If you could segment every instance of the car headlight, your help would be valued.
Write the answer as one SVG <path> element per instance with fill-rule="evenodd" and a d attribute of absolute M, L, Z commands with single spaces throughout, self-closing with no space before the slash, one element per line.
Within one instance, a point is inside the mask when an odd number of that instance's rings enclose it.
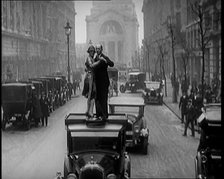
<path fill-rule="evenodd" d="M 134 131 L 135 133 L 139 133 L 140 132 L 139 127 L 137 124 L 135 127 L 134 125 Z"/>
<path fill-rule="evenodd" d="M 116 175 L 112 173 L 107 175 L 107 179 L 117 179 Z"/>
<path fill-rule="evenodd" d="M 70 173 L 67 177 L 66 179 L 77 179 L 77 177 L 74 173 Z"/>
<path fill-rule="evenodd" d="M 201 155 L 201 159 L 202 163 L 206 163 L 207 161 L 207 157 L 205 155 Z"/>

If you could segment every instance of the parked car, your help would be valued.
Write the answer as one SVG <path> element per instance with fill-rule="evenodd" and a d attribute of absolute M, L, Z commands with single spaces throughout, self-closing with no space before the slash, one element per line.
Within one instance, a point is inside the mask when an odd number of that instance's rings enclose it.
<path fill-rule="evenodd" d="M 127 90 L 130 90 L 132 93 L 137 91 L 139 89 L 144 89 L 145 85 L 144 86 L 144 82 L 146 78 L 146 74 L 143 72 L 131 72 L 129 73 L 128 74 L 128 80 L 125 84 L 121 84 L 120 86 L 120 90 L 122 94 L 123 93 Z"/>
<path fill-rule="evenodd" d="M 109 115 L 108 119 L 106 123 L 102 123 L 97 121 L 87 121 L 85 114 L 73 114 L 68 115 L 65 119 L 65 124 L 67 132 L 67 153 L 64 160 L 64 178 L 74 178 L 85 179 L 89 178 L 106 179 L 110 179 L 114 178 L 119 179 L 126 179 L 130 178 L 131 166 L 130 160 L 129 156 L 125 150 L 125 134 L 127 119 L 124 114 L 116 115 Z"/>
<path fill-rule="evenodd" d="M 113 114 L 125 113 L 127 117 L 128 121 L 127 127 L 126 130 L 126 146 L 128 147 L 132 147 L 139 146 L 143 154 L 147 154 L 148 152 L 148 146 L 149 130 L 147 127 L 146 122 L 144 118 L 144 108 L 145 106 L 144 101 L 142 97 L 112 97 L 111 99 L 110 97 L 109 105 L 110 113 Z"/>
<path fill-rule="evenodd" d="M 223 164 L 222 160 L 223 150 L 223 143 L 224 139 L 222 127 L 221 122 L 221 104 L 209 104 L 205 106 L 205 113 L 202 114 L 198 119 L 199 126 L 201 127 L 201 133 L 199 146 L 197 154 L 194 160 L 195 162 L 195 172 L 196 176 L 194 176 L 198 179 L 199 178 L 203 179 L 208 178 L 221 178 L 219 177 L 223 175 Z"/>
<path fill-rule="evenodd" d="M 146 104 L 153 103 L 161 104 L 162 106 L 163 102 L 163 97 L 162 86 L 163 86 L 161 82 L 153 81 L 145 81 L 145 89 L 142 93 L 144 100 Z"/>
<path fill-rule="evenodd" d="M 12 123 L 22 122 L 28 131 L 29 130 L 31 125 L 32 115 L 32 110 L 31 112 L 32 104 L 32 88 L 34 88 L 33 84 L 31 83 L 23 83 L 19 82 L 17 83 L 10 83 L 2 84 L 2 102 L 3 114 L 2 125 L 2 129 L 5 130 L 6 126 L 6 124 L 11 122 Z"/>

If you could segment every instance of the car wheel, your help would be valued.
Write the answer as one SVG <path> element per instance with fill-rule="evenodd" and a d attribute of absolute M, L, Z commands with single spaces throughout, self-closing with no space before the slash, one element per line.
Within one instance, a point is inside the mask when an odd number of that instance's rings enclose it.
<path fill-rule="evenodd" d="M 149 154 L 148 153 L 148 137 L 144 137 L 142 143 L 142 153 L 145 155 Z"/>
<path fill-rule="evenodd" d="M 197 158 L 194 159 L 195 163 L 195 178 L 198 178 L 198 167 Z"/>
<path fill-rule="evenodd" d="M 125 89 L 126 90 L 124 85 L 121 85 L 120 87 L 120 91 L 121 93 L 125 93 Z"/>

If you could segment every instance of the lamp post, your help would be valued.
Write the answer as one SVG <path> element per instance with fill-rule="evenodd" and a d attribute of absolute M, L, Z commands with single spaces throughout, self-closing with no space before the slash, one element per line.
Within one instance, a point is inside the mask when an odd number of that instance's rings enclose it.
<path fill-rule="evenodd" d="M 67 38 L 68 52 L 68 65 L 67 69 L 68 73 L 68 83 L 70 83 L 70 68 L 69 53 L 69 35 L 70 37 L 72 27 L 70 26 L 69 22 L 67 22 L 65 28 L 64 26 L 65 32 L 66 36 L 67 34 Z"/>

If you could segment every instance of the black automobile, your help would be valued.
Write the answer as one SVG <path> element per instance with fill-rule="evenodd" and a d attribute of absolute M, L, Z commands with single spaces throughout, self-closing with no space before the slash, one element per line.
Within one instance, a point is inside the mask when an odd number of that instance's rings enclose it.
<path fill-rule="evenodd" d="M 122 94 L 123 93 L 127 90 L 130 90 L 132 93 L 137 91 L 139 89 L 144 89 L 145 85 L 144 82 L 146 78 L 146 74 L 143 72 L 130 72 L 128 75 L 128 80 L 125 84 L 121 84 L 120 86 L 120 90 Z"/>
<path fill-rule="evenodd" d="M 129 156 L 125 150 L 125 132 L 127 120 L 125 115 L 109 115 L 108 119 L 105 124 L 100 121 L 95 121 L 87 120 L 84 114 L 70 114 L 65 118 L 65 123 L 67 131 L 67 153 L 64 160 L 64 178 L 83 179 L 91 178 L 104 179 L 126 179 L 130 178 L 131 167 L 130 160 Z"/>
<path fill-rule="evenodd" d="M 223 178 L 223 165 L 222 159 L 223 151 L 223 143 L 224 139 L 223 132 L 221 124 L 221 104 L 219 103 L 220 104 L 214 103 L 216 104 L 209 104 L 205 106 L 205 113 L 201 113 L 203 114 L 198 118 L 198 122 L 201 128 L 201 132 L 200 141 L 197 154 L 194 161 L 195 161 L 195 172 L 196 176 L 194 176 L 198 179 L 217 178 Z"/>
<path fill-rule="evenodd" d="M 25 126 L 27 130 L 29 130 L 31 125 L 32 116 L 31 112 L 32 104 L 32 97 L 33 89 L 34 87 L 32 83 L 23 83 L 19 82 L 17 83 L 10 83 L 2 84 L 2 106 L 3 110 L 2 129 L 5 130 L 6 126 L 6 124 L 12 122 L 10 123 L 16 124 L 14 123 L 22 122 L 23 126 Z"/>
<path fill-rule="evenodd" d="M 153 81 L 145 81 L 145 89 L 142 94 L 145 102 L 146 104 L 155 103 L 162 105 L 163 103 L 163 97 L 162 86 L 161 82 Z"/>
<path fill-rule="evenodd" d="M 126 131 L 126 146 L 129 147 L 139 147 L 142 153 L 146 155 L 147 153 L 148 155 L 148 146 L 149 130 L 147 127 L 146 121 L 144 117 L 144 108 L 145 106 L 144 101 L 142 97 L 127 97 L 124 96 L 120 97 L 114 97 L 110 98 L 109 103 L 110 114 L 116 114 L 125 113 L 127 117 L 128 121 Z"/>

